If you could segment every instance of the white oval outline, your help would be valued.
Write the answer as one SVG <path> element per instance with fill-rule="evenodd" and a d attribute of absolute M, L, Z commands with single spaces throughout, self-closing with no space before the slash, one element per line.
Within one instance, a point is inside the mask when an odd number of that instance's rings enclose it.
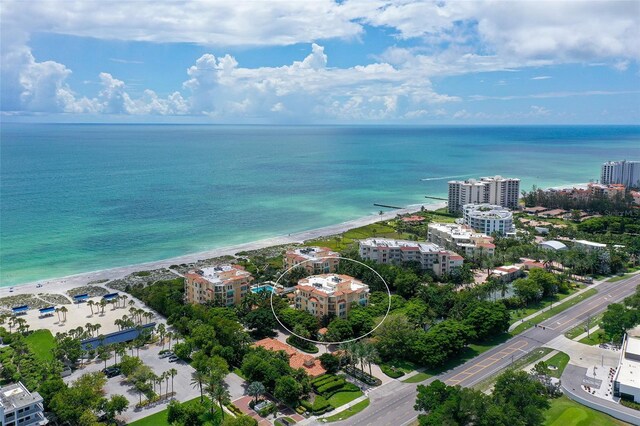
<path fill-rule="evenodd" d="M 274 291 L 271 291 L 270 302 L 271 309 L 274 316 L 278 322 L 286 331 L 299 338 L 313 343 L 325 345 L 337 345 L 356 341 L 365 337 L 374 332 L 386 319 L 390 311 L 391 305 L 391 293 L 388 284 L 380 274 L 368 265 L 357 260 L 338 256 L 329 256 L 313 259 L 307 259 L 289 268 L 279 276 L 275 283 L 277 286 L 282 278 L 293 269 L 299 267 L 304 263 L 313 261 L 319 259 L 336 259 L 352 261 L 368 268 L 381 279 L 387 289 L 388 295 L 388 305 L 387 310 L 382 320 L 374 328 L 364 335 L 344 341 L 332 342 L 324 342 L 306 338 L 299 335 L 288 329 L 280 320 L 275 312 L 273 305 L 273 299 Z"/>

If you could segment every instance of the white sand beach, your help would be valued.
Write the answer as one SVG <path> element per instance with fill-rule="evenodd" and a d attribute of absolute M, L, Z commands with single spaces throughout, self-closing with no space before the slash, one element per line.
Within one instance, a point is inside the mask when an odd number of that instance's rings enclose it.
<path fill-rule="evenodd" d="M 445 202 L 411 205 L 404 208 L 385 212 L 381 215 L 370 215 L 338 224 L 302 232 L 259 240 L 251 242 L 224 247 L 162 260 L 77 274 L 58 278 L 47 279 L 13 286 L 13 287 L 0 287 L 0 297 L 23 294 L 47 293 L 52 294 L 64 294 L 71 289 L 86 285 L 91 281 L 102 280 L 110 280 L 122 278 L 134 272 L 168 267 L 175 264 L 196 262 L 200 260 L 235 254 L 242 251 L 255 250 L 278 245 L 300 243 L 312 239 L 339 234 L 351 229 L 394 218 L 399 214 L 412 213 L 418 211 L 424 206 L 425 210 L 433 211 L 447 206 Z M 37 287 L 40 283 L 42 287 Z"/>

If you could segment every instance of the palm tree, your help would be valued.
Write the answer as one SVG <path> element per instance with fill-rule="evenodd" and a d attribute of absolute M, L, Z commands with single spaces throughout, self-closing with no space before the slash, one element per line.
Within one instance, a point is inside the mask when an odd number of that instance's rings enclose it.
<path fill-rule="evenodd" d="M 172 393 L 173 395 L 174 387 L 174 378 L 177 374 L 178 373 L 176 369 L 175 368 L 171 368 L 168 372 L 171 378 L 172 389 Z"/>
<path fill-rule="evenodd" d="M 264 386 L 261 382 L 257 381 L 253 381 L 248 387 L 247 390 L 248 395 L 249 395 L 254 397 L 254 403 L 257 403 L 259 397 L 263 395 L 264 394 L 266 390 Z"/>
<path fill-rule="evenodd" d="M 162 349 L 164 349 L 165 342 L 164 341 L 165 336 L 166 332 L 166 327 L 164 323 L 160 323 L 157 327 L 157 331 L 160 337 L 160 339 L 162 343 Z"/>
<path fill-rule="evenodd" d="M 104 311 L 107 304 L 107 301 L 104 299 L 102 299 L 99 303 L 102 316 L 103 314 L 104 316 Z"/>
<path fill-rule="evenodd" d="M 168 397 L 168 384 L 170 376 L 170 372 L 169 371 L 165 371 L 162 375 L 164 377 L 165 381 L 165 392 L 167 395 Z"/>
<path fill-rule="evenodd" d="M 191 384 L 195 389 L 195 387 L 199 387 L 200 391 L 200 401 L 202 404 L 203 400 L 203 384 L 207 377 L 205 373 L 196 370 L 192 373 L 193 381 L 192 379 Z"/>
<path fill-rule="evenodd" d="M 101 324 L 96 324 L 93 326 L 93 330 L 97 333 L 100 328 L 101 328 Z"/>
<path fill-rule="evenodd" d="M 166 334 L 166 335 L 168 339 L 168 345 L 169 343 L 168 349 L 171 350 L 171 346 L 172 338 L 174 337 L 174 333 L 170 331 L 169 330 Z"/>
<path fill-rule="evenodd" d="M 161 397 L 162 393 L 162 384 L 164 380 L 164 373 L 162 374 L 154 377 L 155 382 L 158 384 L 159 388 L 159 394 Z"/>
<path fill-rule="evenodd" d="M 126 307 L 126 300 L 127 300 L 129 296 L 125 294 L 125 295 L 120 296 L 122 297 L 122 306 L 123 308 Z"/>
<path fill-rule="evenodd" d="M 62 306 L 59 311 L 63 313 L 63 317 L 65 323 L 66 321 L 66 314 L 68 311 L 68 310 L 66 306 Z"/>
<path fill-rule="evenodd" d="M 93 317 L 94 312 L 93 311 L 93 307 L 95 304 L 96 303 L 92 300 L 89 300 L 87 303 L 88 307 L 89 306 L 91 310 L 91 314 Z"/>
<path fill-rule="evenodd" d="M 55 308 L 55 311 L 58 317 L 58 321 L 60 322 L 61 321 L 60 318 L 60 308 Z"/>
<path fill-rule="evenodd" d="M 225 415 L 223 405 L 229 402 L 230 398 L 230 395 L 227 389 L 224 387 L 223 382 L 219 377 L 215 376 L 211 376 L 210 381 L 207 386 L 207 392 L 212 400 L 211 411 L 212 416 L 213 414 L 213 401 L 217 401 L 220 407 L 221 412 L 223 420 Z"/>

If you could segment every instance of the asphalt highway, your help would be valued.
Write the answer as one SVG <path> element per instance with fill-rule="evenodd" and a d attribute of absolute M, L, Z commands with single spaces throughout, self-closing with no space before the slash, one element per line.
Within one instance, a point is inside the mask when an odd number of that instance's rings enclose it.
<path fill-rule="evenodd" d="M 605 310 L 609 304 L 618 302 L 635 292 L 636 287 L 640 284 L 640 275 L 636 275 L 617 282 L 604 282 L 597 286 L 598 293 L 582 301 L 549 319 L 525 331 L 503 343 L 455 368 L 421 383 L 426 385 L 437 378 L 449 385 L 459 385 L 465 387 L 470 387 L 506 368 L 513 362 L 536 349 L 572 328 L 587 320 L 588 316 L 593 316 Z M 370 406 L 366 409 L 350 418 L 334 424 L 342 425 L 385 426 L 400 426 L 410 423 L 416 419 L 418 413 L 413 409 L 417 392 L 417 385 L 395 381 L 370 392 Z"/>

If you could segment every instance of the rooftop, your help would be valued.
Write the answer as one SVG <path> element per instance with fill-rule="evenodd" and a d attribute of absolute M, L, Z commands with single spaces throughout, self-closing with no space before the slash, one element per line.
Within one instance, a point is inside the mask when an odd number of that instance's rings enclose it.
<path fill-rule="evenodd" d="M 246 278 L 251 276 L 250 272 L 245 271 L 243 267 L 239 265 L 232 265 L 226 264 L 213 267 L 207 267 L 196 271 L 192 271 L 185 275 L 191 278 L 203 279 L 213 284 L 222 284 L 228 281 Z"/>
<path fill-rule="evenodd" d="M 323 274 L 321 275 L 315 275 L 299 280 L 297 287 L 301 289 L 308 289 L 322 293 L 331 296 L 349 292 L 368 291 L 369 286 L 350 276 L 339 274 Z"/>
<path fill-rule="evenodd" d="M 465 215 L 470 215 L 477 218 L 496 219 L 507 219 L 512 217 L 512 212 L 508 209 L 504 207 L 498 205 L 486 204 L 465 204 L 463 208 Z"/>
<path fill-rule="evenodd" d="M 27 405 L 42 402 L 42 397 L 36 392 L 30 393 L 21 382 L 5 385 L 4 387 L 0 388 L 0 406 L 2 406 L 5 412 L 9 412 Z"/>
<path fill-rule="evenodd" d="M 308 260 L 326 258 L 332 258 L 339 257 L 340 254 L 326 247 L 305 247 L 287 251 L 286 255 L 290 257 L 297 257 L 301 260 Z"/>
<path fill-rule="evenodd" d="M 376 247 L 382 249 L 388 248 L 401 249 L 409 249 L 418 250 L 422 252 L 440 252 L 444 249 L 438 245 L 433 243 L 391 239 L 381 238 L 369 238 L 359 241 L 361 245 Z"/>
<path fill-rule="evenodd" d="M 591 246 L 591 247 L 606 248 L 606 244 L 598 243 L 585 240 L 575 240 L 575 243 L 582 245 Z"/>
<path fill-rule="evenodd" d="M 640 338 L 627 336 L 621 357 L 615 380 L 621 384 L 632 387 L 640 388 Z"/>
<path fill-rule="evenodd" d="M 554 240 L 550 240 L 548 241 L 544 241 L 538 244 L 548 246 L 553 249 L 556 250 L 562 250 L 567 249 L 567 247 L 564 243 Z"/>
<path fill-rule="evenodd" d="M 266 338 L 256 342 L 254 346 L 262 347 L 268 350 L 275 351 L 284 351 L 289 357 L 289 366 L 295 369 L 302 368 L 312 377 L 316 377 L 325 373 L 326 371 L 321 365 L 321 364 L 317 359 L 310 355 L 303 354 L 291 346 L 273 338 Z"/>

